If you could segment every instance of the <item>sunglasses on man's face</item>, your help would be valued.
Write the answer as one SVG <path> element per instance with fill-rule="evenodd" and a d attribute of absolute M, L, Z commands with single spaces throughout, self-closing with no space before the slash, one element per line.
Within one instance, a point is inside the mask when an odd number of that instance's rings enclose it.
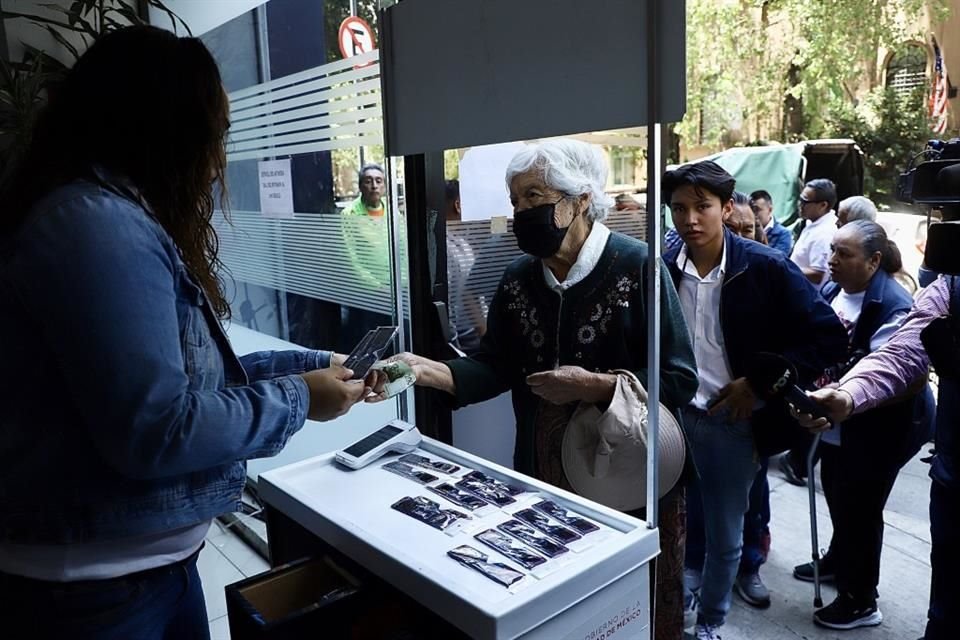
<path fill-rule="evenodd" d="M 819 199 L 815 200 L 811 200 L 807 199 L 800 195 L 798 206 L 802 207 L 809 204 L 813 204 L 823 202 L 826 200 Z"/>

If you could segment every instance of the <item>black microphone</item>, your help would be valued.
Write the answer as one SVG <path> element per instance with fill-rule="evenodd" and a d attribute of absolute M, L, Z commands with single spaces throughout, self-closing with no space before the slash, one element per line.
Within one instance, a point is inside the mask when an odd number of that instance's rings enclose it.
<path fill-rule="evenodd" d="M 747 372 L 746 377 L 754 391 L 765 400 L 783 399 L 790 403 L 801 413 L 809 414 L 816 418 L 829 418 L 825 409 L 807 396 L 805 392 L 797 385 L 798 377 L 797 370 L 791 362 L 779 354 L 763 352 L 756 355 Z"/>

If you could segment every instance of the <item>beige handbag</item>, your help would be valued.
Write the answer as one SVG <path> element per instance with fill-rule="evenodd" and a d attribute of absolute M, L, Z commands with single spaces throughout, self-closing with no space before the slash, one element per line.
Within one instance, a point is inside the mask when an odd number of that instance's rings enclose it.
<path fill-rule="evenodd" d="M 580 495 L 615 509 L 631 512 L 646 505 L 648 422 L 647 392 L 634 374 L 625 370 L 616 370 L 617 384 L 614 396 L 607 410 L 603 413 L 592 403 L 580 403 L 567 425 L 562 442 L 562 465 L 571 487 Z M 660 414 L 658 452 L 659 468 L 659 496 L 663 497 L 679 481 L 685 462 L 685 442 L 680 426 L 672 414 L 660 403 Z"/>

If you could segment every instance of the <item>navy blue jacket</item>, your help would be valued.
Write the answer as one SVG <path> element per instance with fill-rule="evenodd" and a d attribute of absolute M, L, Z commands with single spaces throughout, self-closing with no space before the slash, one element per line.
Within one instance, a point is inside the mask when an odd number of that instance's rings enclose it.
<path fill-rule="evenodd" d="M 797 369 L 801 386 L 809 387 L 829 367 L 844 358 L 847 348 L 847 333 L 838 317 L 796 265 L 780 252 L 751 240 L 744 239 L 725 230 L 727 261 L 719 311 L 727 356 L 734 379 L 746 377 L 758 353 L 777 353 L 792 362 Z M 769 402 L 765 408 L 753 413 L 754 438 L 761 455 L 771 455 L 791 447 L 802 429 L 789 417 L 783 402 Z M 679 288 L 682 274 L 677 262 L 678 249 L 665 257 L 675 285 Z"/>
<path fill-rule="evenodd" d="M 844 423 L 843 446 L 851 449 L 872 450 L 878 440 L 883 440 L 891 463 L 901 466 L 914 456 L 933 434 L 936 411 L 930 386 L 925 384 L 916 395 L 891 402 L 853 416 Z M 849 341 L 849 357 L 863 356 L 870 352 L 872 336 L 898 313 L 905 314 L 913 307 L 913 298 L 892 276 L 879 269 L 869 283 L 859 316 Z M 830 282 L 821 291 L 825 299 L 832 302 L 842 289 L 836 282 Z"/>
<path fill-rule="evenodd" d="M 766 232 L 767 240 L 770 247 L 779 251 L 788 257 L 792 253 L 793 245 L 793 237 L 791 232 L 774 219 L 774 224 L 772 228 Z"/>

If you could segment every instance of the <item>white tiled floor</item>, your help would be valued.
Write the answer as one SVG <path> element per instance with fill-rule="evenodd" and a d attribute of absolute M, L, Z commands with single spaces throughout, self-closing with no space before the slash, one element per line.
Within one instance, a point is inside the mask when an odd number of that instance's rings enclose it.
<path fill-rule="evenodd" d="M 206 545 L 199 556 L 198 567 L 202 582 L 212 640 L 230 640 L 224 587 L 230 584 L 267 570 L 270 566 L 257 553 L 231 531 L 225 530 L 221 524 L 215 522 L 207 536 Z"/>

